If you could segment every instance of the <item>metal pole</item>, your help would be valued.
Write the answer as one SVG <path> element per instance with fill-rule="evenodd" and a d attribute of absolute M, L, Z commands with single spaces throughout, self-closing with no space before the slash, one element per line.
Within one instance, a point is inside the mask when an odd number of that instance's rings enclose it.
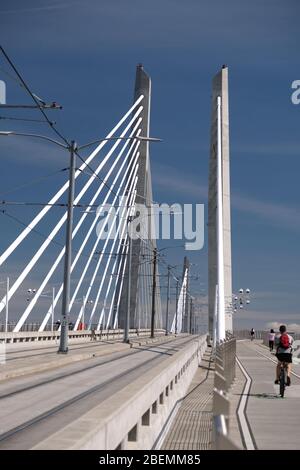
<path fill-rule="evenodd" d="M 52 312 L 51 319 L 51 330 L 53 336 L 54 328 L 54 309 L 55 293 L 55 287 L 53 287 L 52 290 L 52 303 L 51 314 Z"/>
<path fill-rule="evenodd" d="M 157 254 L 157 250 L 155 247 L 153 251 L 154 256 L 153 261 L 153 276 L 152 295 L 152 306 L 151 325 L 151 333 L 150 337 L 153 338 L 154 338 L 155 315 L 155 311 L 156 283 L 156 274 Z"/>
<path fill-rule="evenodd" d="M 130 224 L 132 220 L 131 216 L 129 216 L 127 220 L 128 224 L 128 257 L 129 255 L 128 264 L 128 280 L 127 305 L 124 329 L 124 337 L 123 342 L 128 343 L 129 343 L 129 339 L 130 319 L 131 295 L 131 277 L 132 255 L 132 243 L 130 229 L 131 228 Z"/>
<path fill-rule="evenodd" d="M 169 310 L 170 292 L 170 271 L 171 267 L 169 266 L 167 267 L 168 271 L 167 288 L 167 297 L 166 314 L 165 335 L 168 335 L 168 322 Z"/>
<path fill-rule="evenodd" d="M 82 321 L 83 331 L 85 328 L 85 296 L 83 296 L 82 312 Z"/>
<path fill-rule="evenodd" d="M 189 329 L 189 333 L 192 334 L 192 320 L 193 304 L 193 300 L 191 297 L 190 302 L 190 314 Z"/>
<path fill-rule="evenodd" d="M 176 304 L 175 321 L 175 335 L 177 335 L 178 318 L 178 306 L 179 298 L 178 300 L 179 288 L 179 281 L 177 278 L 176 287 Z"/>
<path fill-rule="evenodd" d="M 63 289 L 62 306 L 62 317 L 60 339 L 60 343 L 58 353 L 68 353 L 68 319 L 69 313 L 70 291 L 70 279 L 72 240 L 73 212 L 73 207 L 75 188 L 75 158 L 76 160 L 75 152 L 77 147 L 75 141 L 71 141 L 70 156 L 69 180 L 68 209 L 66 231 L 66 247 L 65 252 L 64 275 Z"/>
<path fill-rule="evenodd" d="M 218 253 L 218 274 L 217 272 L 218 280 L 218 315 L 216 333 L 217 331 L 217 341 L 225 340 L 225 297 L 224 274 L 224 255 L 223 232 L 223 196 L 222 173 L 222 145 L 221 141 L 222 137 L 221 130 L 221 97 L 217 96 L 217 114 L 218 118 L 217 127 L 217 139 L 218 143 L 217 148 L 217 231 Z"/>
<path fill-rule="evenodd" d="M 5 324 L 5 332 L 7 335 L 8 329 L 8 325 L 9 303 L 9 277 L 7 277 L 6 288 L 6 307 Z"/>

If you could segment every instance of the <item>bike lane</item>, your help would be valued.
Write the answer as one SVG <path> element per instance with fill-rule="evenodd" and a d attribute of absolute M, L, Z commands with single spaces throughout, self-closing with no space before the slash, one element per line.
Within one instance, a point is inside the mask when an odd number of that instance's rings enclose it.
<path fill-rule="evenodd" d="M 242 368 L 244 374 L 250 387 L 242 410 L 246 418 L 246 423 L 241 423 L 241 432 L 246 435 L 250 433 L 253 443 L 254 448 L 262 450 L 270 449 L 274 450 L 281 449 L 300 449 L 300 365 L 293 365 L 293 375 L 291 376 L 292 386 L 286 387 L 284 399 L 279 396 L 279 386 L 274 384 L 275 377 L 276 357 L 265 347 L 258 341 L 241 340 L 237 342 L 237 356 Z M 242 395 L 245 397 L 245 390 Z"/>

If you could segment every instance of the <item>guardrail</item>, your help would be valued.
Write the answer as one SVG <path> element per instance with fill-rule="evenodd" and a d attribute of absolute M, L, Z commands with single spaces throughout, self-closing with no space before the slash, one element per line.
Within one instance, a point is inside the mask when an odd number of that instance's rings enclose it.
<path fill-rule="evenodd" d="M 162 431 L 175 410 L 179 401 L 186 393 L 204 352 L 207 346 L 206 336 L 192 338 L 182 349 L 178 350 L 175 354 L 149 370 L 106 400 L 61 430 L 34 447 L 34 449 L 47 449 L 56 450 L 60 449 L 95 450 L 108 450 L 145 449 L 159 448 L 159 443 L 163 436 Z"/>
<path fill-rule="evenodd" d="M 268 334 L 271 330 L 256 330 L 255 333 L 254 338 L 259 340 L 263 340 L 264 344 L 268 345 Z M 240 339 L 250 339 L 250 330 L 235 330 L 234 333 L 235 338 Z M 288 333 L 292 335 L 295 340 L 296 340 L 300 339 L 300 333 L 297 333 L 288 331 Z"/>
<path fill-rule="evenodd" d="M 28 342 L 35 341 L 48 341 L 53 340 L 57 341 L 60 337 L 60 331 L 45 331 L 41 332 L 35 331 L 22 331 L 18 332 L 0 333 L 0 341 L 8 343 Z M 98 330 L 93 333 L 89 330 L 68 331 L 69 341 L 81 339 L 99 340 L 108 339 L 119 339 L 123 338 L 124 331 L 120 329 L 111 329 L 107 330 Z M 149 336 L 151 331 L 148 329 L 130 329 L 129 334 L 130 338 Z M 165 335 L 165 330 L 160 329 L 155 331 L 155 334 L 160 335 Z"/>
<path fill-rule="evenodd" d="M 214 416 L 213 429 L 213 444 L 214 442 L 213 449 L 216 450 L 240 450 L 239 447 L 234 444 L 228 436 L 228 427 L 226 421 L 226 417 L 222 414 L 220 415 Z"/>
<path fill-rule="evenodd" d="M 230 403 L 228 393 L 235 379 L 236 365 L 236 339 L 232 337 L 228 336 L 226 341 L 217 344 L 215 352 L 215 371 L 213 397 L 213 448 L 218 450 L 237 449 L 239 448 L 229 439 L 229 419 Z"/>

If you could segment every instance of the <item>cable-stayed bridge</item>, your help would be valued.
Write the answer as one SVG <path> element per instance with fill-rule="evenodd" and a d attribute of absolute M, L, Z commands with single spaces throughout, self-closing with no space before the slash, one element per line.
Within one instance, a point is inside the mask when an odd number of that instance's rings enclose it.
<path fill-rule="evenodd" d="M 151 207 L 152 193 L 149 151 L 149 133 L 151 81 L 140 65 L 137 69 L 134 103 L 109 133 L 83 161 L 77 157 L 78 166 L 75 170 L 75 191 L 73 204 L 72 257 L 70 269 L 71 285 L 68 320 L 73 322 L 75 331 L 84 320 L 89 328 L 123 328 L 127 309 L 128 276 L 129 263 L 131 267 L 130 314 L 130 328 L 150 328 L 152 307 L 153 258 L 156 248 L 156 239 L 151 237 L 153 226 L 151 210 L 140 232 L 142 237 L 132 240 L 130 264 L 129 257 L 128 219 L 135 213 L 134 207 L 138 203 Z M 0 255 L 0 264 L 3 273 L 12 259 L 18 258 L 18 273 L 11 278 L 6 294 L 1 298 L 0 313 L 3 321 L 7 312 L 13 312 L 16 320 L 13 331 L 18 332 L 33 318 L 40 323 L 39 332 L 49 328 L 52 321 L 59 318 L 64 285 L 56 281 L 62 274 L 65 250 L 63 234 L 68 216 L 66 197 L 70 181 L 66 181 L 41 208 L 37 206 L 38 211 Z M 162 328 L 162 317 L 159 281 L 157 276 L 157 294 L 155 298 L 155 328 Z M 9 201 L 3 201 L 3 218 L 12 219 Z M 28 305 L 17 294 L 28 285 L 33 285 L 29 288 Z M 41 278 L 40 284 L 36 285 L 36 278 Z M 45 292 L 54 296 L 48 295 L 48 309 Z M 27 307 L 17 313 L 21 309 L 21 303 Z M 12 318 L 6 318 L 6 323 Z"/>
<path fill-rule="evenodd" d="M 232 315 L 228 106 L 228 71 L 225 65 L 213 80 L 209 201 L 209 336 L 195 328 L 191 291 L 189 260 L 185 257 L 182 276 L 176 275 L 176 308 L 169 310 L 171 265 L 168 265 L 168 289 L 166 312 L 162 308 L 160 278 L 158 264 L 160 251 L 156 244 L 152 207 L 153 201 L 149 149 L 150 125 L 151 82 L 142 67 L 138 65 L 133 103 L 110 132 L 93 143 L 94 150 L 83 158 L 82 151 L 89 146 L 66 141 L 58 131 L 59 142 L 51 137 L 1 130 L 0 137 L 44 139 L 64 148 L 71 165 L 54 174 L 56 191 L 43 201 L 40 191 L 32 201 L 2 200 L 2 222 L 16 224 L 18 231 L 10 234 L 10 242 L 0 254 L 0 264 L 4 278 L 2 283 L 0 349 L 0 398 L 1 416 L 0 449 L 136 450 L 141 449 L 185 450 L 222 449 L 274 449 L 280 447 L 299 449 L 299 357 L 293 366 L 292 383 L 282 399 L 273 380 L 276 361 L 267 346 L 267 332 L 257 332 L 254 342 L 243 332 L 232 333 Z M 148 209 L 140 220 L 137 236 L 132 238 L 132 228 L 136 220 L 136 211 L 141 205 Z M 70 341 L 68 348 L 58 350 L 57 340 L 65 335 Z M 38 331 L 28 331 L 31 322 L 38 323 Z M 283 444 L 282 429 L 290 440 Z M 53 326 L 57 317 L 62 319 L 61 325 Z M 299 340 L 295 337 L 295 344 L 299 355 Z M 70 320 L 74 326 L 68 331 Z M 37 108 L 39 103 L 33 94 Z"/>

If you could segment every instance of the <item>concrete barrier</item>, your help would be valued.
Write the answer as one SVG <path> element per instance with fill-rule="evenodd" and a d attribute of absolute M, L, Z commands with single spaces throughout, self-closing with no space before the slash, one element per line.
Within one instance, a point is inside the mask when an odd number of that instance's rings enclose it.
<path fill-rule="evenodd" d="M 34 447 L 34 449 L 49 449 L 53 450 L 64 449 L 93 450 L 120 449 L 151 449 L 155 442 L 159 437 L 162 429 L 176 404 L 186 393 L 206 348 L 206 335 L 191 340 L 188 344 L 173 355 L 148 371 L 139 378 L 87 413 Z"/>
<path fill-rule="evenodd" d="M 19 332 L 0 333 L 0 342 L 13 343 L 39 341 L 41 342 L 46 341 L 57 341 L 60 337 L 60 331 L 45 331 L 41 332 L 35 331 L 21 331 Z M 96 339 L 100 340 L 109 339 L 121 339 L 123 336 L 123 330 L 119 329 L 112 330 L 99 330 L 95 331 Z M 70 341 L 81 339 L 86 340 L 91 338 L 91 330 L 83 330 L 75 331 L 69 330 L 68 335 Z M 129 333 L 130 337 L 133 338 L 148 336 L 150 335 L 150 329 L 143 329 L 139 330 L 133 329 Z M 165 335 L 165 330 L 155 330 L 155 335 Z"/>

